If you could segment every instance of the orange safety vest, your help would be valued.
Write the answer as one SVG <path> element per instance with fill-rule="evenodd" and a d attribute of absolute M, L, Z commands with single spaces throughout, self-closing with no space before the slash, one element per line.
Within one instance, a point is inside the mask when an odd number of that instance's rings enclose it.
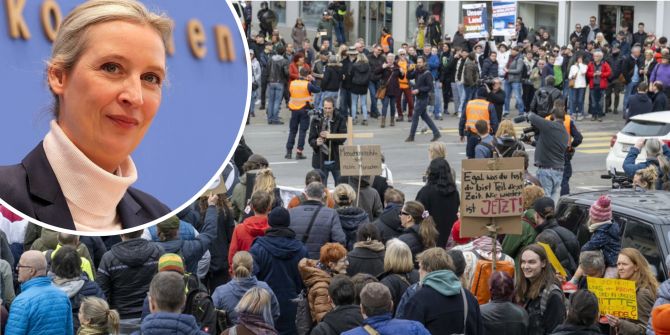
<path fill-rule="evenodd" d="M 566 130 L 569 136 L 568 139 L 568 145 L 570 148 L 572 140 L 570 122 L 571 124 L 571 119 L 569 115 L 565 115 L 565 118 L 563 123 Z M 553 120 L 552 117 L 552 115 L 550 115 L 544 118 L 547 120 Z"/>
<path fill-rule="evenodd" d="M 466 106 L 466 117 L 465 130 L 477 134 L 475 123 L 479 120 L 484 120 L 487 122 L 490 132 L 490 124 L 489 103 L 487 100 L 481 99 L 475 99 L 469 101 Z"/>
<path fill-rule="evenodd" d="M 309 91 L 308 86 L 309 81 L 302 79 L 298 79 L 291 82 L 289 89 L 290 95 L 290 99 L 288 104 L 289 110 L 296 111 L 304 108 L 308 103 L 312 102 L 312 97 Z"/>
<path fill-rule="evenodd" d="M 408 89 L 409 87 L 409 82 L 407 72 L 408 65 L 407 61 L 401 60 L 398 61 L 398 66 L 402 68 L 406 76 L 402 79 L 399 78 L 399 85 L 400 89 Z"/>
<path fill-rule="evenodd" d="M 387 35 L 382 35 L 380 42 L 383 52 L 386 53 L 390 52 L 390 41 L 391 35 L 389 34 L 385 34 Z"/>

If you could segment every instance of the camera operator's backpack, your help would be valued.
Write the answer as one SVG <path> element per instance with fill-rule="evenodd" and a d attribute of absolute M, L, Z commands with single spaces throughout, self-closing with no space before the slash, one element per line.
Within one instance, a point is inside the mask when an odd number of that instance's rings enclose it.
<path fill-rule="evenodd" d="M 232 324 L 228 321 L 227 312 L 216 309 L 212 299 L 207 290 L 201 287 L 196 275 L 191 274 L 187 274 L 185 278 L 188 292 L 187 291 L 186 302 L 182 313 L 191 315 L 195 318 L 197 323 L 202 331 L 212 335 L 220 334 L 224 330 Z"/>
<path fill-rule="evenodd" d="M 553 106 L 554 100 L 558 97 L 555 97 L 553 93 L 543 87 L 538 91 L 537 96 L 537 100 L 535 112 L 541 117 L 545 117 L 550 114 Z"/>

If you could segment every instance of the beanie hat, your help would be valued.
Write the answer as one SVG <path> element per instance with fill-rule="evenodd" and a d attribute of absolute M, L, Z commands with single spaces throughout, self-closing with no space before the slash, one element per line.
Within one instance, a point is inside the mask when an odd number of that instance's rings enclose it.
<path fill-rule="evenodd" d="M 250 162 L 256 163 L 263 166 L 269 166 L 269 163 L 266 158 L 258 154 L 253 154 L 246 160 Z"/>
<path fill-rule="evenodd" d="M 172 253 L 167 253 L 159 258 L 158 265 L 158 272 L 169 271 L 174 271 L 179 273 L 184 274 L 185 270 L 183 261 L 180 255 Z"/>
<path fill-rule="evenodd" d="M 171 230 L 178 229 L 180 225 L 180 221 L 178 217 L 176 216 L 171 216 L 164 221 L 157 224 L 157 227 L 158 231 L 167 231 Z"/>
<path fill-rule="evenodd" d="M 612 218 L 611 199 L 607 195 L 603 195 L 598 198 L 598 200 L 590 207 L 589 214 L 593 222 L 603 222 L 610 221 Z"/>
<path fill-rule="evenodd" d="M 555 204 L 552 198 L 548 197 L 543 197 L 536 200 L 533 206 L 533 208 L 540 217 L 545 218 L 549 216 L 554 216 Z"/>
<path fill-rule="evenodd" d="M 273 208 L 268 215 L 268 223 L 270 227 L 290 227 L 290 215 L 287 209 L 280 206 Z"/>
<path fill-rule="evenodd" d="M 657 335 L 670 335 L 670 304 L 664 304 L 658 306 L 652 310 L 652 318 L 651 322 L 652 324 L 652 328 Z"/>

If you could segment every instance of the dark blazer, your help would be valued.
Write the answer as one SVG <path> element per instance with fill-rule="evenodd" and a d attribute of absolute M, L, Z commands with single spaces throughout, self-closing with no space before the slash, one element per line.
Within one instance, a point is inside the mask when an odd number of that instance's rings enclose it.
<path fill-rule="evenodd" d="M 42 142 L 22 160 L 21 164 L 0 167 L 0 197 L 16 209 L 29 216 L 46 223 L 63 229 L 76 230 L 73 219 L 64 196 L 54 172 L 47 159 Z M 117 210 L 123 229 L 133 228 L 151 221 L 169 213 L 170 209 L 152 196 L 131 187 L 127 191 L 117 206 Z"/>

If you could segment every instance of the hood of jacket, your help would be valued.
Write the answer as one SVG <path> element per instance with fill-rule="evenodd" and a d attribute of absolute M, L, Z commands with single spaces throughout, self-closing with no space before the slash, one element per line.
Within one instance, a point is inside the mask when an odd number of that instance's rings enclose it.
<path fill-rule="evenodd" d="M 318 267 L 318 261 L 306 258 L 304 258 L 299 262 L 298 267 L 303 281 L 307 287 L 311 287 L 319 282 L 326 281 L 330 284 L 331 276 L 327 272 Z"/>
<path fill-rule="evenodd" d="M 565 323 L 560 325 L 554 330 L 553 335 L 596 335 L 601 334 L 600 330 L 596 325 L 586 326 L 581 326 L 573 325 Z"/>
<path fill-rule="evenodd" d="M 368 241 L 363 241 L 357 242 L 354 244 L 354 248 L 361 248 L 370 250 L 374 252 L 381 252 L 385 250 L 385 248 L 384 244 L 379 241 L 375 240 L 372 240 Z M 378 256 L 373 256 L 375 257 L 371 257 L 371 258 L 375 258 Z"/>
<path fill-rule="evenodd" d="M 157 258 L 160 253 L 160 247 L 154 243 L 140 238 L 120 242 L 113 246 L 111 250 L 112 254 L 122 263 L 130 267 L 137 267 L 146 263 L 149 258 Z"/>
<path fill-rule="evenodd" d="M 271 57 L 271 60 L 277 62 L 282 60 L 286 60 L 283 55 L 276 54 Z"/>
<path fill-rule="evenodd" d="M 264 235 L 266 230 L 269 228 L 267 216 L 254 216 L 248 218 L 244 220 L 241 228 L 246 230 L 251 236 L 255 237 Z"/>
<path fill-rule="evenodd" d="M 341 208 L 337 208 L 336 210 L 339 216 L 340 222 L 343 229 L 348 230 L 357 230 L 360 224 L 368 219 L 368 215 L 366 211 L 360 208 L 356 207 L 345 207 Z"/>
<path fill-rule="evenodd" d="M 336 327 L 340 327 L 343 329 L 352 329 L 358 326 L 362 323 L 363 319 L 360 309 L 360 305 L 344 305 L 336 307 L 325 315 L 322 321 Z"/>
<path fill-rule="evenodd" d="M 422 281 L 422 285 L 428 286 L 434 289 L 444 296 L 452 296 L 460 293 L 462 286 L 460 281 L 458 277 L 450 270 L 441 270 L 437 271 L 434 271 L 427 274 Z"/>
<path fill-rule="evenodd" d="M 231 287 L 231 293 L 236 297 L 240 298 L 250 289 L 258 285 L 258 281 L 256 277 L 252 275 L 252 276 L 245 278 L 235 278 L 230 281 Z"/>
<path fill-rule="evenodd" d="M 67 280 L 63 279 L 59 279 L 58 277 L 54 277 L 53 281 L 55 286 L 67 294 L 68 298 L 71 298 L 77 294 L 81 290 L 85 283 L 84 279 L 76 278 Z"/>
<path fill-rule="evenodd" d="M 302 243 L 296 239 L 284 237 L 266 236 L 255 239 L 254 243 L 267 250 L 273 257 L 285 260 L 293 258 L 304 247 Z"/>
<path fill-rule="evenodd" d="M 610 223 L 604 225 L 597 228 L 597 230 L 601 230 L 605 232 L 610 238 L 616 241 L 620 240 L 621 239 L 620 234 L 620 229 L 618 224 L 614 223 Z"/>
<path fill-rule="evenodd" d="M 144 335 L 150 335 L 157 334 L 166 335 L 170 334 L 179 335 L 183 334 L 185 335 L 198 334 L 199 328 L 194 317 L 188 314 L 181 314 L 162 312 L 159 312 L 148 315 L 141 324 L 141 333 Z"/>

